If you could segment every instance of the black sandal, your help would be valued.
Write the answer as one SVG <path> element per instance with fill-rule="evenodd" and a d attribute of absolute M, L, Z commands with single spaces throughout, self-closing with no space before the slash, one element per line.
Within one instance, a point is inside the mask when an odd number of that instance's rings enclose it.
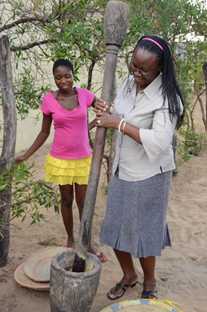
<path fill-rule="evenodd" d="M 157 294 L 156 286 L 156 282 L 152 283 L 151 282 L 150 287 L 152 287 L 152 289 L 150 290 L 145 290 L 145 288 L 149 287 L 149 284 L 145 283 L 143 285 L 143 290 L 141 296 L 142 299 L 158 299 Z"/>
<path fill-rule="evenodd" d="M 129 285 L 130 284 L 126 284 L 122 281 L 121 281 L 118 283 L 112 288 L 111 288 L 107 294 L 108 299 L 113 300 L 115 300 L 121 298 L 129 287 L 132 288 L 138 283 L 137 279 L 136 281 Z"/>

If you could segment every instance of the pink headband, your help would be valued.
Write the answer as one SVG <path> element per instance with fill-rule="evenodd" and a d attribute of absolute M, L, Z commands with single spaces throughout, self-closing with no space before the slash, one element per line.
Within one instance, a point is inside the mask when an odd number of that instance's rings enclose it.
<path fill-rule="evenodd" d="M 163 51 L 164 51 L 164 48 L 160 45 L 162 44 L 160 44 L 155 40 L 149 37 L 145 37 L 141 40 L 145 40 L 150 41 L 154 43 L 156 45 Z"/>

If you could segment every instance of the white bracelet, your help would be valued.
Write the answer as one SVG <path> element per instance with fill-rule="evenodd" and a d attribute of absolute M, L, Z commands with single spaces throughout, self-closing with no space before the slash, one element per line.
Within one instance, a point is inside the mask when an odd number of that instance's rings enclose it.
<path fill-rule="evenodd" d="M 121 130 L 124 135 L 124 130 L 126 125 L 126 121 L 124 121 L 123 124 L 123 126 Z"/>
<path fill-rule="evenodd" d="M 118 126 L 118 132 L 121 133 L 121 129 L 122 123 L 126 120 L 122 119 L 121 119 Z"/>

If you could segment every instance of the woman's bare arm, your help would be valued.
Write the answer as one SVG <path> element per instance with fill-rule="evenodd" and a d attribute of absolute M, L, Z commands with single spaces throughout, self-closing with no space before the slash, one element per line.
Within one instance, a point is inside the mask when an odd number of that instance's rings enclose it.
<path fill-rule="evenodd" d="M 51 126 L 52 120 L 51 116 L 46 116 L 48 115 L 43 114 L 43 117 L 41 130 L 37 136 L 33 143 L 30 147 L 25 153 L 21 155 L 16 157 L 15 161 L 17 162 L 15 163 L 19 163 L 25 160 L 26 160 L 40 148 L 44 143 L 47 139 L 50 133 Z"/>

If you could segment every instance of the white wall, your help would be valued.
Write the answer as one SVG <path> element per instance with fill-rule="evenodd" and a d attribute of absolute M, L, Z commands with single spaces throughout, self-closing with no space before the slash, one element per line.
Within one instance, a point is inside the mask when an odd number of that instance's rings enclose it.
<path fill-rule="evenodd" d="M 36 112 L 30 112 L 27 118 L 23 120 L 19 119 L 17 122 L 17 128 L 16 147 L 16 153 L 18 153 L 30 147 L 40 130 L 41 128 L 41 115 Z M 49 139 L 48 137 L 47 143 L 51 143 L 53 135 L 53 131 L 52 130 Z"/>

